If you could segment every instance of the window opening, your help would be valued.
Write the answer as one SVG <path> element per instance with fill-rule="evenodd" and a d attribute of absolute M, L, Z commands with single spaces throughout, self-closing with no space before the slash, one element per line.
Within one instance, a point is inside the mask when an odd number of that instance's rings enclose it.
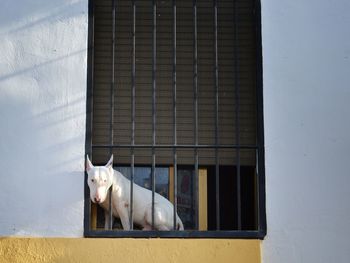
<path fill-rule="evenodd" d="M 160 193 L 173 203 L 174 216 L 178 212 L 185 225 L 185 231 L 176 231 L 176 218 L 174 217 L 174 231 L 135 234 L 131 224 L 131 231 L 116 232 L 111 224 L 108 230 L 101 230 L 101 211 L 90 203 L 87 189 L 85 189 L 85 236 L 162 236 L 264 237 L 266 230 L 264 180 L 264 154 L 262 102 L 261 46 L 260 23 L 260 2 L 253 0 L 176 0 L 168 1 L 156 0 L 148 1 L 126 0 L 90 0 L 89 5 L 90 14 L 88 99 L 87 108 L 87 136 L 86 151 L 94 162 L 103 164 L 113 153 L 115 157 L 114 167 L 132 181 L 152 191 L 152 222 L 154 222 L 154 193 Z M 133 183 L 131 185 L 129 202 L 133 202 Z M 129 214 L 132 224 L 134 211 L 130 209 Z"/>

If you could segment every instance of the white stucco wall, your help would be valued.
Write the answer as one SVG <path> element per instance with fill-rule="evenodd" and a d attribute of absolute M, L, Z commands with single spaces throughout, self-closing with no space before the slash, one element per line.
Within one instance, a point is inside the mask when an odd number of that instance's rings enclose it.
<path fill-rule="evenodd" d="M 350 18 L 350 0 L 298 0 L 292 1 L 270 0 L 262 0 L 265 120 L 266 154 L 266 177 L 268 234 L 262 248 L 264 263 L 274 263 L 349 262 L 350 258 L 350 201 L 350 174 L 349 170 L 350 154 Z"/>
<path fill-rule="evenodd" d="M 19 1 L 2 0 L 0 11 L 0 174 L 0 235 L 57 236 L 82 236 L 83 226 L 83 163 L 85 144 L 86 78 L 87 52 L 87 0 L 23 0 Z"/>

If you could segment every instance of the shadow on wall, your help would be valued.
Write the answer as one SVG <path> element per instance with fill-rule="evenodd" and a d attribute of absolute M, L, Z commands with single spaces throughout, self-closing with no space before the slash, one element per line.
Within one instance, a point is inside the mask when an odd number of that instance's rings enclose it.
<path fill-rule="evenodd" d="M 40 64 L 24 68 L 8 74 L 1 74 L 0 72 L 0 81 L 4 81 L 22 74 L 34 72 L 43 68 L 47 66 L 49 66 L 56 63 L 57 62 L 64 62 L 64 60 L 68 59 L 73 56 L 80 55 L 84 55 L 87 51 L 85 48 L 84 50 L 80 50 L 78 51 L 72 52 L 64 56 L 59 57 L 51 60 L 46 61 Z M 4 89 L 0 83 L 0 93 L 2 88 L 3 89 Z"/>
<path fill-rule="evenodd" d="M 85 98 L 78 99 L 71 105 L 65 105 L 41 114 L 37 116 L 32 113 L 32 105 L 25 101 L 5 96 L 0 96 L 0 122 L 2 126 L 0 133 L 0 166 L 2 173 L 0 177 L 0 208 L 2 212 L 0 223 L 1 235 L 62 235 L 60 228 L 66 226 L 66 230 L 70 230 L 72 217 L 82 217 L 84 168 L 84 125 L 74 125 L 86 116 L 81 112 L 64 113 L 79 105 L 85 108 Z M 61 217 L 66 213 L 73 213 L 68 217 Z M 71 129 L 70 133 L 65 129 Z"/>
<path fill-rule="evenodd" d="M 9 34 L 24 30 L 43 23 L 52 22 L 59 20 L 63 20 L 74 17 L 78 14 L 84 14 L 87 5 L 87 1 L 76 0 L 72 0 L 67 4 L 68 0 L 56 0 L 52 1 L 42 0 L 22 0 L 15 5 L 13 0 L 2 0 L 1 4 L 0 19 L 0 34 Z M 15 26 L 13 26 L 13 22 L 17 22 Z"/>
<path fill-rule="evenodd" d="M 70 46 L 70 38 L 77 30 L 71 22 L 65 24 L 62 20 L 81 15 L 87 7 L 87 1 L 72 1 L 68 5 L 66 1 L 21 1 L 21 5 L 13 1 L 5 1 L 0 12 L 0 29 L 18 19 L 22 21 L 27 19 L 27 23 L 17 23 L 17 28 L 10 28 L 4 41 L 11 44 L 12 49 L 2 49 L 0 56 L 0 158 L 0 168 L 2 172 L 0 179 L 0 210 L 2 211 L 0 221 L 0 235 L 66 236 L 82 235 L 83 213 L 84 160 L 85 138 L 86 66 L 86 32 L 82 32 L 74 46 L 75 51 L 67 48 L 48 54 L 48 50 L 31 50 L 38 36 L 46 47 L 57 45 Z M 50 30 L 51 26 L 55 28 L 56 32 L 46 39 L 41 29 Z M 18 5 L 18 12 L 12 16 L 3 16 L 5 5 L 11 13 Z M 26 38 L 22 38 L 20 31 L 26 31 Z M 38 3 L 42 5 L 36 10 L 32 5 L 36 7 Z M 79 24 L 80 27 L 86 19 Z M 39 23 L 41 28 L 37 30 Z"/>

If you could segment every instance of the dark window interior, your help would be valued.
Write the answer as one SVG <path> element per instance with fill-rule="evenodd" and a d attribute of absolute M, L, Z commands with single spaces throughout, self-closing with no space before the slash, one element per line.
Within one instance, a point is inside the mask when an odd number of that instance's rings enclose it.
<path fill-rule="evenodd" d="M 238 229 L 237 222 L 237 203 L 236 199 L 237 193 L 237 170 L 235 166 L 220 166 L 220 224 L 222 230 L 229 230 Z M 249 166 L 241 166 L 241 196 L 242 218 L 242 230 L 254 230 L 257 228 L 256 191 L 256 180 L 255 167 Z M 216 230 L 215 213 L 216 209 L 215 172 L 215 167 L 211 166 L 208 170 L 208 230 Z"/>

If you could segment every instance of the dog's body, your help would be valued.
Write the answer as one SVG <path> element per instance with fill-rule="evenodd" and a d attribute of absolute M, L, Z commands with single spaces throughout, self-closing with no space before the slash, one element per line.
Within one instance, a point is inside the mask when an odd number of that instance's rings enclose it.
<path fill-rule="evenodd" d="M 92 201 L 101 205 L 105 211 L 105 229 L 109 224 L 108 210 L 109 208 L 109 188 L 112 187 L 112 213 L 114 217 L 120 218 L 124 230 L 130 230 L 129 210 L 130 206 L 130 180 L 125 177 L 119 172 L 113 169 L 113 155 L 106 166 L 93 166 L 88 157 L 87 158 L 86 168 L 88 175 L 88 183 L 90 190 L 90 197 Z M 143 228 L 143 230 L 152 230 L 152 192 L 149 190 L 134 183 L 133 186 L 133 222 Z M 157 230 L 171 230 L 174 228 L 173 219 L 174 211 L 171 202 L 159 194 L 155 193 L 154 208 L 154 228 Z M 179 231 L 184 229 L 182 222 L 178 215 L 176 215 L 176 227 Z"/>

